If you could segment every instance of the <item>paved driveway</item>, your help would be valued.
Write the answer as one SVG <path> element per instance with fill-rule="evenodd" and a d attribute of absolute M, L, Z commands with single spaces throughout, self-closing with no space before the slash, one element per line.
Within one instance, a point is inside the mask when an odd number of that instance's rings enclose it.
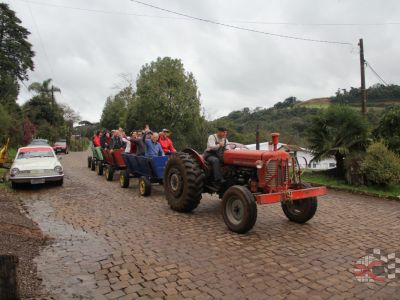
<path fill-rule="evenodd" d="M 234 234 L 227 230 L 220 213 L 220 202 L 216 197 L 205 196 L 200 205 L 192 214 L 180 214 L 170 210 L 164 198 L 162 187 L 154 187 L 152 196 L 148 198 L 138 196 L 136 179 L 127 190 L 120 188 L 116 176 L 114 182 L 107 182 L 103 176 L 98 176 L 86 167 L 86 153 L 71 153 L 62 159 L 66 172 L 64 187 L 47 187 L 37 190 L 22 190 L 17 192 L 30 215 L 53 241 L 50 245 L 46 246 L 36 261 L 45 287 L 56 299 L 115 299 L 158 298 L 179 299 L 186 298 L 207 299 L 214 298 L 237 299 L 276 299 L 377 298 L 392 299 L 400 297 L 400 280 L 387 280 L 383 283 L 359 283 L 353 273 L 354 265 L 359 258 L 367 255 L 367 248 L 378 248 L 389 253 L 400 250 L 400 201 L 396 201 L 355 195 L 330 190 L 329 195 L 320 200 L 317 214 L 309 223 L 301 225 L 288 222 L 279 205 L 259 206 L 257 223 L 251 232 L 245 235 Z"/>

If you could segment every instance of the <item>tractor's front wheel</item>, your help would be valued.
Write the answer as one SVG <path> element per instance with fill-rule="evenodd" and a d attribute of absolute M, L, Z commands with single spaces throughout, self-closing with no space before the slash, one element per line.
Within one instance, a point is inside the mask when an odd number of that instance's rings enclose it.
<path fill-rule="evenodd" d="M 112 181 L 114 176 L 114 170 L 112 166 L 111 165 L 107 165 L 106 169 L 105 170 L 105 176 L 107 181 Z"/>
<path fill-rule="evenodd" d="M 257 217 L 257 207 L 255 199 L 252 193 L 245 187 L 236 185 L 229 188 L 224 194 L 222 200 L 222 212 L 225 223 L 230 230 L 237 233 L 245 233 L 252 229 L 256 221 Z"/>
<path fill-rule="evenodd" d="M 196 160 L 193 157 L 186 153 L 178 153 L 178 154 L 171 156 L 166 165 L 164 175 L 164 183 L 165 193 L 169 206 L 174 210 L 180 212 L 189 212 L 195 209 L 199 204 L 202 196 L 204 177 L 203 171 Z"/>
<path fill-rule="evenodd" d="M 312 198 L 307 198 L 299 200 L 280 202 L 284 213 L 289 220 L 298 223 L 304 223 L 311 219 L 315 215 L 317 208 L 317 197 L 310 197 Z M 312 187 L 307 184 L 303 184 L 303 188 L 307 188 Z"/>
<path fill-rule="evenodd" d="M 139 178 L 139 191 L 140 195 L 146 197 L 146 196 L 150 196 L 151 192 L 151 182 L 147 177 L 143 176 Z"/>

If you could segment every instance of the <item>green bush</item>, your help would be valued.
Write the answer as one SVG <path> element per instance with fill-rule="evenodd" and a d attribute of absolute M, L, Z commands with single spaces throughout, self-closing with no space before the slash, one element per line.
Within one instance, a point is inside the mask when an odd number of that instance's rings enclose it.
<path fill-rule="evenodd" d="M 367 180 L 367 182 L 371 184 L 386 185 L 398 183 L 400 182 L 400 160 L 399 156 L 392 151 L 388 149 L 384 143 L 380 142 L 375 142 L 368 147 L 365 157 L 364 161 L 362 163 L 361 168 Z"/>

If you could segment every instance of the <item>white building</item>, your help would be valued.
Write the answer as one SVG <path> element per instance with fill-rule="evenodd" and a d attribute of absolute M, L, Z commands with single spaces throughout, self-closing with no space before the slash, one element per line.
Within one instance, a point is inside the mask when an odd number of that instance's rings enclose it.
<path fill-rule="evenodd" d="M 278 143 L 278 148 L 292 153 L 296 153 L 297 158 L 301 168 L 305 168 L 307 167 L 311 169 L 320 170 L 324 170 L 331 169 L 336 167 L 336 162 L 334 158 L 325 159 L 318 162 L 311 162 L 314 157 L 311 151 L 305 148 L 300 147 L 296 145 L 291 145 L 280 143 Z M 273 150 L 273 145 L 267 142 L 262 142 L 264 143 L 260 143 L 260 150 Z M 256 150 L 256 144 L 251 144 L 245 146 L 251 150 Z"/>

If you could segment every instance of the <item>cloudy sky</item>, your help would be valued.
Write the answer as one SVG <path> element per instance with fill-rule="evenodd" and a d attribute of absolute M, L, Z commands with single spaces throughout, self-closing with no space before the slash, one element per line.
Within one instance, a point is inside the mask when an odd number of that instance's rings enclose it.
<path fill-rule="evenodd" d="M 154 5 L 194 16 L 260 31 L 312 39 L 346 42 L 352 45 L 320 43 L 282 38 L 228 28 L 189 19 L 158 10 L 127 0 L 5 0 L 17 14 L 26 28 L 32 33 L 30 39 L 35 51 L 35 71 L 30 74 L 30 82 L 53 78 L 55 84 L 63 90 L 58 101 L 67 103 L 81 114 L 83 119 L 94 121 L 99 120 L 106 97 L 116 93 L 115 85 L 121 85 L 120 74 L 129 74 L 135 79 L 142 65 L 160 57 L 168 56 L 181 59 L 187 70 L 193 73 L 198 82 L 203 107 L 207 118 L 212 119 L 244 107 L 269 107 L 289 96 L 295 96 L 302 100 L 319 97 L 333 95 L 337 89 L 360 85 L 359 73 L 358 38 L 364 38 L 365 58 L 386 82 L 400 84 L 400 0 L 272 0 L 141 0 Z M 367 69 L 367 86 L 380 81 Z M 31 95 L 23 88 L 18 102 L 24 103 Z"/>

